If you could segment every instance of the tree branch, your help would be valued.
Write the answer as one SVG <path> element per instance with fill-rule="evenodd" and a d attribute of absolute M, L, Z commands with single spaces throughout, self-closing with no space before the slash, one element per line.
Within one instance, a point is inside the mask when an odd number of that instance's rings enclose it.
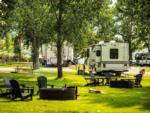
<path fill-rule="evenodd" d="M 56 11 L 54 10 L 54 6 L 52 2 L 52 0 L 50 0 L 51 5 L 55 15 L 55 16 L 58 21 L 58 17 Z"/>

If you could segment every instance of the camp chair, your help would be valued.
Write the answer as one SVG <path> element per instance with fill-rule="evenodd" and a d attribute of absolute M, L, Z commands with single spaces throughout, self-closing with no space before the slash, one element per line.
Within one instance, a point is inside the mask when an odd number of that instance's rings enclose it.
<path fill-rule="evenodd" d="M 47 88 L 47 78 L 44 76 L 39 76 L 37 79 L 38 83 L 38 87 L 41 88 Z"/>
<path fill-rule="evenodd" d="M 39 89 L 42 88 L 47 88 L 48 86 L 47 82 L 47 78 L 44 76 L 38 76 L 37 79 Z M 51 85 L 51 89 L 52 88 L 55 86 Z M 37 95 L 39 92 L 40 91 L 37 91 Z"/>
<path fill-rule="evenodd" d="M 135 87 L 142 87 L 141 83 L 142 79 L 142 75 L 140 74 L 138 74 L 134 77 L 136 77 L 135 80 Z"/>
<path fill-rule="evenodd" d="M 3 80 L 5 84 L 6 87 L 11 88 L 10 78 L 7 76 L 3 76 Z M 31 87 L 29 86 L 25 86 L 24 84 L 20 84 L 21 87 Z"/>
<path fill-rule="evenodd" d="M 3 76 L 3 80 L 5 84 L 7 87 L 11 87 L 10 80 L 8 76 Z"/>
<path fill-rule="evenodd" d="M 42 88 L 47 88 L 47 78 L 44 76 L 38 76 L 37 79 L 39 89 Z M 39 90 L 38 89 L 37 94 L 39 94 Z"/>
<path fill-rule="evenodd" d="M 32 88 L 23 88 L 21 89 L 19 84 L 16 80 L 12 79 L 13 80 L 10 80 L 11 85 L 12 89 L 11 88 L 12 98 L 13 100 L 17 98 L 21 98 L 21 100 L 27 99 L 29 96 L 32 101 L 32 97 L 34 89 Z M 27 93 L 25 93 L 25 91 L 22 93 L 22 90 L 26 90 L 29 92 Z M 30 93 L 29 91 L 30 89 Z"/>
<path fill-rule="evenodd" d="M 0 84 L 0 88 L 1 94 L 0 92 L 0 97 L 10 97 L 11 93 L 10 91 L 11 87 L 10 80 L 9 82 L 9 77 L 5 76 L 3 78 L 4 84 Z M 5 90 L 6 91 L 3 90 L 4 88 Z"/>

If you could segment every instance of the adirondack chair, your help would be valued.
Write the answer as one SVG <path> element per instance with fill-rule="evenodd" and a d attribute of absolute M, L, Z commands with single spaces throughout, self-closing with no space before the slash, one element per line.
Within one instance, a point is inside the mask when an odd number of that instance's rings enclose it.
<path fill-rule="evenodd" d="M 40 89 L 41 88 L 47 88 L 47 78 L 44 76 L 39 76 L 37 77 L 38 87 Z M 39 94 L 39 91 L 38 89 L 37 94 Z"/>
<path fill-rule="evenodd" d="M 38 76 L 37 79 L 39 90 L 41 88 L 45 88 L 49 87 L 53 88 L 55 86 L 53 85 L 48 85 L 47 82 L 47 78 L 44 76 Z M 39 92 L 38 90 L 37 95 Z"/>
<path fill-rule="evenodd" d="M 11 87 L 10 80 L 8 76 L 3 76 L 3 80 L 6 86 L 7 87 Z"/>
<path fill-rule="evenodd" d="M 9 88 L 11 88 L 10 78 L 7 76 L 3 76 L 4 85 Z M 24 87 L 28 87 L 26 86 L 23 84 L 19 84 L 22 88 Z M 27 86 L 29 87 L 31 86 Z"/>
<path fill-rule="evenodd" d="M 10 97 L 11 93 L 10 88 L 11 90 L 11 85 L 9 79 L 9 77 L 5 76 L 3 78 L 4 84 L 0 84 L 0 90 L 1 94 L 0 92 L 0 97 Z M 5 90 L 5 91 L 4 92 L 4 90 Z"/>
<path fill-rule="evenodd" d="M 37 79 L 38 83 L 38 87 L 41 88 L 47 88 L 47 78 L 44 76 L 39 76 Z"/>
<path fill-rule="evenodd" d="M 33 91 L 35 90 L 33 88 L 30 87 L 30 88 L 28 87 L 28 88 L 23 88 L 21 89 L 19 84 L 18 81 L 15 80 L 14 79 L 10 80 L 11 86 L 12 88 L 11 88 L 12 98 L 13 100 L 17 98 L 21 98 L 21 100 L 24 100 L 30 97 L 31 100 L 32 100 Z M 25 93 L 25 90 L 27 90 L 28 91 L 28 93 Z M 29 90 L 31 91 L 29 92 Z M 24 91 L 23 90 L 24 90 Z M 23 91 L 23 92 L 22 91 Z"/>

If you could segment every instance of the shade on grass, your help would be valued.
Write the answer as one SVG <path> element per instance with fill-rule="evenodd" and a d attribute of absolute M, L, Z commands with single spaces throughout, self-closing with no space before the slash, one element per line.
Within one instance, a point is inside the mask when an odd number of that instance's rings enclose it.
<path fill-rule="evenodd" d="M 32 101 L 11 101 L 7 99 L 0 98 L 0 113 L 81 113 L 101 113 L 105 112 L 122 113 L 149 113 L 150 111 L 150 80 L 150 75 L 145 75 L 142 82 L 143 88 L 136 88 L 130 89 L 120 88 L 110 88 L 107 86 L 102 86 L 92 87 L 99 90 L 101 90 L 106 93 L 104 94 L 93 94 L 88 92 L 89 87 L 79 87 L 79 95 L 77 100 L 56 101 L 54 100 L 40 100 L 38 95 L 34 95 Z M 43 75 L 47 76 L 48 80 L 48 84 L 53 84 L 57 87 L 60 87 L 66 85 L 64 84 L 71 85 L 75 85 L 82 86 L 86 83 L 82 76 L 76 75 L 75 73 L 71 72 L 64 72 L 64 78 L 57 80 L 55 80 L 56 76 L 56 72 L 54 71 L 50 72 L 46 71 L 41 71 L 39 70 L 32 74 L 7 74 L 7 75 L 8 77 L 17 79 L 21 83 L 29 84 L 30 85 L 34 85 L 35 89 L 35 94 L 37 90 L 37 79 L 36 81 L 37 76 L 42 75 Z M 2 76 L 6 74 L 1 73 L 0 76 L 0 81 L 2 84 Z"/>

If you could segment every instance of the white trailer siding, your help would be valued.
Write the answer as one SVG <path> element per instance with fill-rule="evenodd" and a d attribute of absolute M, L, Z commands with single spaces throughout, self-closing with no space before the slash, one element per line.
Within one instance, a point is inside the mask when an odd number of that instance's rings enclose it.
<path fill-rule="evenodd" d="M 128 51 L 128 44 L 126 43 L 115 43 L 117 44 L 113 45 L 108 44 L 104 46 L 102 46 L 102 61 L 128 61 L 129 59 L 129 58 L 128 54 L 129 56 Z M 110 56 L 110 49 L 118 49 L 118 59 L 111 59 Z"/>
<path fill-rule="evenodd" d="M 57 55 L 56 57 L 57 53 L 57 50 L 55 46 L 53 45 L 42 45 L 41 50 L 41 55 L 40 56 L 47 61 L 47 64 L 57 64 Z M 74 52 L 73 51 L 73 47 L 70 45 L 64 45 L 62 49 L 62 64 L 63 62 L 68 60 L 73 61 Z"/>
<path fill-rule="evenodd" d="M 102 64 L 102 68 L 99 68 L 100 71 L 105 70 L 114 70 L 119 71 L 126 70 L 128 69 L 128 65 L 125 64 L 128 64 L 129 57 L 128 54 L 129 56 L 128 51 L 128 47 L 127 43 L 117 43 L 113 45 L 111 44 L 107 44 L 107 46 L 102 46 L 102 57 L 101 61 L 103 65 Z M 116 58 L 110 58 L 110 49 L 114 49 L 118 50 L 118 58 L 114 59 Z M 105 68 L 104 66 L 105 64 Z"/>
<path fill-rule="evenodd" d="M 119 71 L 123 71 L 128 70 L 129 62 L 129 51 L 128 44 L 126 43 L 112 43 L 114 44 L 109 43 L 105 43 L 103 44 L 99 44 L 91 46 L 89 50 L 90 50 L 90 55 L 88 59 L 89 61 L 89 65 L 92 65 L 92 63 L 95 63 L 96 71 L 98 72 L 110 70 Z M 98 55 L 100 56 L 97 56 Z"/>

